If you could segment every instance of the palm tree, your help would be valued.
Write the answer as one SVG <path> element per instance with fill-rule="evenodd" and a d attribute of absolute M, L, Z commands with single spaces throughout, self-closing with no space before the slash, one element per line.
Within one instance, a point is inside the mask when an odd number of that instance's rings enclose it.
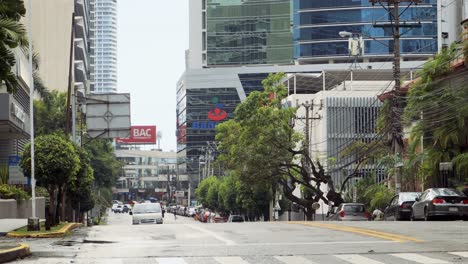
<path fill-rule="evenodd" d="M 12 71 L 12 67 L 17 63 L 12 49 L 19 47 L 25 48 L 27 45 L 26 31 L 24 27 L 19 21 L 21 17 L 25 15 L 26 11 L 22 0 L 0 0 L 0 83 L 4 82 L 7 88 L 7 91 L 11 93 L 15 92 L 18 86 L 18 81 L 15 75 Z"/>

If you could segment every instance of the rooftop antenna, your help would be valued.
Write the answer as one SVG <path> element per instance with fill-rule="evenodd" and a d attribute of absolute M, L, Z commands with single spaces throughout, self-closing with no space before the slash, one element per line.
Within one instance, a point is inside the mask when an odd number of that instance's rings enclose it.
<path fill-rule="evenodd" d="M 163 136 L 161 131 L 159 131 L 158 130 L 157 135 L 158 149 L 161 150 L 160 144 L 161 142 L 162 136 Z"/>

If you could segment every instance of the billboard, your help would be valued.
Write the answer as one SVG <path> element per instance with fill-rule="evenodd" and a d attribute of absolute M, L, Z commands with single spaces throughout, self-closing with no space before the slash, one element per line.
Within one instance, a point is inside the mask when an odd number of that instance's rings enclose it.
<path fill-rule="evenodd" d="M 156 144 L 156 138 L 157 140 L 156 131 L 156 126 L 131 126 L 130 129 L 130 137 L 126 138 L 118 138 L 116 139 L 116 143 L 123 144 Z"/>
<path fill-rule="evenodd" d="M 92 138 L 110 138 L 127 137 L 129 136 L 131 120 L 130 111 L 130 94 L 123 93 L 121 94 L 114 93 L 112 94 L 95 94 L 87 95 L 86 102 L 86 119 L 87 133 Z"/>

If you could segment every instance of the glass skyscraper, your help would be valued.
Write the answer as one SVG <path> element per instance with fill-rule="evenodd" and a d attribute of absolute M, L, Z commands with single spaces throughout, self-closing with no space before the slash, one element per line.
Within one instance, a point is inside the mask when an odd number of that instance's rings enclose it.
<path fill-rule="evenodd" d="M 206 31 L 207 36 L 203 38 L 204 43 L 203 45 L 207 52 L 207 62 L 208 66 L 225 65 L 266 64 L 289 64 L 293 63 L 293 54 L 292 31 L 291 27 L 292 19 L 291 0 L 285 0 L 266 1 L 256 0 L 234 1 L 218 0 L 207 0 L 203 20 L 203 27 Z"/>
<path fill-rule="evenodd" d="M 91 89 L 91 93 L 112 93 L 117 92 L 117 0 L 93 0 L 93 5 L 92 20 L 94 31 L 92 39 L 92 46 L 93 50 L 92 54 Z"/>
<path fill-rule="evenodd" d="M 328 63 L 329 59 L 346 59 L 348 55 L 348 40 L 339 36 L 340 31 L 362 34 L 364 39 L 364 53 L 361 57 L 370 61 L 377 61 L 381 58 L 393 56 L 393 32 L 391 27 L 374 27 L 374 23 L 379 24 L 391 22 L 391 16 L 388 11 L 378 4 L 374 6 L 367 0 L 294 0 L 294 56 L 302 65 L 313 61 L 317 64 L 322 58 L 324 63 Z M 409 3 L 401 3 L 400 12 L 400 19 L 401 23 L 416 24 L 420 27 L 409 28 L 405 27 L 400 29 L 402 35 L 400 44 L 402 57 L 407 59 L 416 58 L 428 58 L 437 52 L 437 0 L 424 0 L 420 4 L 407 7 Z"/>

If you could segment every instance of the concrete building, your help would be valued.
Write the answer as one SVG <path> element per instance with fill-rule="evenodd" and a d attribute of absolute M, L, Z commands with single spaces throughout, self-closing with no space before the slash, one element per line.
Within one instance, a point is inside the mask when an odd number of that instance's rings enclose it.
<path fill-rule="evenodd" d="M 20 86 L 15 94 L 8 93 L 4 84 L 0 83 L 0 167 L 12 165 L 11 162 L 17 158 L 24 149 L 25 146 L 29 141 L 31 129 L 30 126 L 30 80 L 29 61 L 21 49 L 17 48 L 14 52 L 16 60 L 16 66 L 13 70 L 19 81 Z M 13 175 L 10 169 L 10 183 L 17 184 L 26 184 L 25 178 L 19 174 Z"/>
<path fill-rule="evenodd" d="M 377 96 L 393 89 L 394 85 L 392 71 L 362 70 L 342 70 L 338 71 L 324 71 L 319 74 L 288 74 L 285 84 L 291 86 L 296 86 L 296 92 L 289 95 L 284 101 L 285 106 L 298 107 L 297 116 L 302 118 L 306 116 L 305 104 L 309 105 L 309 148 L 312 159 L 317 160 L 324 166 L 327 172 L 333 179 L 335 190 L 340 190 L 346 177 L 354 173 L 358 164 L 356 154 L 342 155 L 343 151 L 353 143 L 359 141 L 370 143 L 378 138 L 376 124 L 382 104 Z M 357 172 L 360 176 L 375 175 L 375 182 L 381 182 L 385 180 L 384 168 L 378 167 L 377 164 L 368 163 L 360 166 Z M 305 133 L 306 122 L 302 119 L 296 119 L 294 129 L 300 133 Z M 338 81 L 347 75 L 352 75 L 354 79 L 346 81 Z M 328 205 L 320 201 L 321 207 L 326 214 L 328 210 Z M 323 184 L 321 188 L 324 193 L 328 192 L 328 186 Z M 412 76 L 413 72 L 403 71 L 404 76 Z M 296 188 L 295 195 L 300 196 L 300 189 Z M 348 182 L 348 187 L 354 184 L 355 179 Z M 306 87 L 308 93 L 304 93 Z"/>
<path fill-rule="evenodd" d="M 165 152 L 157 150 L 143 150 L 127 146 L 119 145 L 115 152 L 117 158 L 124 163 L 124 170 L 117 184 L 117 193 L 119 198 L 125 200 L 132 200 L 146 199 L 153 197 L 162 200 L 168 200 L 168 198 L 172 198 L 181 204 L 187 204 L 187 200 L 188 178 L 184 170 L 177 168 L 177 152 Z"/>
<path fill-rule="evenodd" d="M 68 92 L 69 82 L 70 57 L 72 57 L 72 88 L 82 97 L 89 93 L 90 83 L 90 37 L 91 33 L 90 14 L 91 4 L 89 0 L 66 0 L 57 2 L 53 0 L 32 1 L 32 31 L 34 47 L 35 52 L 39 54 L 39 75 L 46 87 L 50 90 L 56 90 L 62 92 Z M 25 6 L 28 6 L 28 1 L 25 1 Z"/>
<path fill-rule="evenodd" d="M 92 2 L 91 20 L 92 20 L 93 31 L 91 44 L 92 48 L 92 65 L 91 78 L 92 76 L 91 91 L 94 93 L 113 93 L 117 92 L 117 0 L 91 0 Z"/>

